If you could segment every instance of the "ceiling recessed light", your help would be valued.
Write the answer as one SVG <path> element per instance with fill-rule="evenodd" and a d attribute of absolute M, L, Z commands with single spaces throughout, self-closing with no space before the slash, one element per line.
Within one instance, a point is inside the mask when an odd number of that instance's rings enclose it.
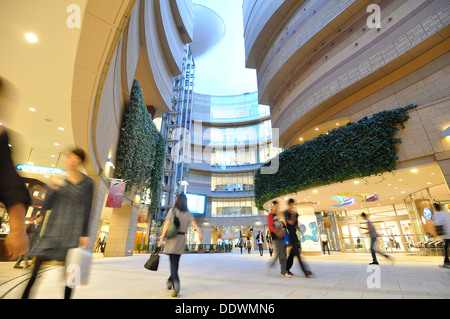
<path fill-rule="evenodd" d="M 407 193 L 405 191 L 401 191 L 402 194 Z"/>
<path fill-rule="evenodd" d="M 28 109 L 33 112 L 37 111 L 36 110 L 35 108 L 31 107 Z"/>
<path fill-rule="evenodd" d="M 303 141 L 303 138 L 298 139 L 301 141 Z"/>
<path fill-rule="evenodd" d="M 354 181 L 354 184 L 359 184 L 361 182 L 357 181 Z"/>
<path fill-rule="evenodd" d="M 417 173 L 418 171 L 418 169 L 412 169 L 411 172 L 413 173 Z"/>
<path fill-rule="evenodd" d="M 58 127 L 59 130 L 64 131 L 64 128 L 62 127 Z"/>
<path fill-rule="evenodd" d="M 400 182 L 404 180 L 402 179 L 397 180 L 400 181 Z"/>
<path fill-rule="evenodd" d="M 433 184 L 430 182 L 425 183 L 428 185 L 429 185 Z"/>
<path fill-rule="evenodd" d="M 317 131 L 320 129 L 318 128 L 314 129 Z"/>
<path fill-rule="evenodd" d="M 317 190 L 313 190 L 313 193 L 317 193 Z"/>
<path fill-rule="evenodd" d="M 29 161 L 29 162 L 26 163 L 29 165 L 34 165 L 34 163 Z"/>
<path fill-rule="evenodd" d="M 337 123 L 335 124 L 338 126 L 341 124 Z"/>
<path fill-rule="evenodd" d="M 60 144 L 56 142 L 53 144 L 56 146 L 60 146 Z"/>
<path fill-rule="evenodd" d="M 392 200 L 395 198 L 393 197 L 389 198 Z"/>
<path fill-rule="evenodd" d="M 31 43 L 36 43 L 38 40 L 37 36 L 33 33 L 26 33 L 25 36 L 26 40 Z"/>
<path fill-rule="evenodd" d="M 54 157 L 52 158 L 56 157 L 56 156 L 52 154 L 51 157 Z"/>

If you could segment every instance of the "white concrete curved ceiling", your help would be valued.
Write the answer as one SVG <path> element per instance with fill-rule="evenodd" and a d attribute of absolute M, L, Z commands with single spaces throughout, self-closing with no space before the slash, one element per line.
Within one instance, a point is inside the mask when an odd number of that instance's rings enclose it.
<path fill-rule="evenodd" d="M 18 1 L 3 1 L 0 10 L 0 76 L 8 81 L 8 100 L 3 99 L 1 105 L 0 122 L 15 133 L 11 142 L 15 163 L 24 163 L 28 161 L 40 166 L 57 166 L 59 156 L 62 151 L 74 144 L 73 139 L 70 112 L 73 69 L 80 33 L 80 28 L 69 28 L 66 22 L 70 14 L 66 9 L 73 1 L 66 0 L 56 1 L 45 1 L 22 0 Z M 26 40 L 26 33 L 33 33 L 36 37 L 37 41 L 33 43 Z M 84 11 L 87 1 L 76 1 L 82 13 Z"/>
<path fill-rule="evenodd" d="M 197 4 L 194 5 L 195 10 L 194 19 L 194 32 L 193 41 L 190 46 L 194 59 L 197 60 L 205 56 L 211 52 L 220 44 L 224 37 L 226 30 L 225 24 L 221 17 L 214 11 L 204 6 Z"/>

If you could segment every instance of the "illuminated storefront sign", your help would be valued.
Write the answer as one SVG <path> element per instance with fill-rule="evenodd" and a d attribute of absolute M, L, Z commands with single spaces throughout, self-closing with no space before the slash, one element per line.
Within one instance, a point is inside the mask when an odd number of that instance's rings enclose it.
<path fill-rule="evenodd" d="M 429 220 L 431 220 L 432 216 L 432 212 L 431 209 L 426 207 L 425 209 L 424 207 L 423 213 L 424 217 L 428 219 Z"/>
<path fill-rule="evenodd" d="M 16 170 L 28 173 L 40 174 L 45 175 L 50 175 L 59 174 L 65 171 L 65 170 L 53 167 L 46 167 L 31 165 L 23 164 L 19 164 L 16 166 Z"/>

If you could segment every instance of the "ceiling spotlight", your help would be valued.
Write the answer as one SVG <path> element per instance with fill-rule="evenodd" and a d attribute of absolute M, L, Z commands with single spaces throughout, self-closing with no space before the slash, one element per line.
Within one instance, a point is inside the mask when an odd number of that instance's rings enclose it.
<path fill-rule="evenodd" d="M 442 132 L 441 137 L 445 137 L 450 136 L 450 126 L 448 127 Z"/>
<path fill-rule="evenodd" d="M 56 142 L 53 144 L 56 146 L 60 146 L 60 144 Z"/>
<path fill-rule="evenodd" d="M 31 43 L 36 43 L 38 40 L 37 36 L 33 33 L 26 33 L 25 36 L 26 40 Z"/>
<path fill-rule="evenodd" d="M 417 173 L 418 171 L 418 169 L 412 169 L 411 172 L 413 173 Z"/>
<path fill-rule="evenodd" d="M 36 110 L 35 108 L 31 107 L 28 109 L 33 112 L 37 111 Z"/>
<path fill-rule="evenodd" d="M 359 184 L 361 182 L 357 181 L 354 181 L 354 184 Z"/>
<path fill-rule="evenodd" d="M 62 127 L 58 127 L 59 130 L 64 131 L 64 128 Z"/>
<path fill-rule="evenodd" d="M 301 141 L 303 141 L 303 138 L 298 139 Z"/>
<path fill-rule="evenodd" d="M 317 131 L 320 129 L 318 128 L 314 129 Z"/>

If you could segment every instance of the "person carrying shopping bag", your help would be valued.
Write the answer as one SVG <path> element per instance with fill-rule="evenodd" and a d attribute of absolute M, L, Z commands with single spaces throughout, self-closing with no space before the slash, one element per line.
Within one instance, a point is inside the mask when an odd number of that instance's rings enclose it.
<path fill-rule="evenodd" d="M 167 284 L 167 289 L 173 289 L 172 297 L 177 297 L 180 290 L 180 282 L 178 274 L 179 262 L 181 256 L 185 251 L 186 239 L 185 235 L 190 225 L 197 231 L 200 243 L 202 239 L 201 231 L 196 222 L 193 215 L 189 212 L 187 204 L 187 198 L 185 194 L 179 194 L 175 202 L 174 207 L 170 209 L 166 217 L 159 242 L 157 247 L 161 248 L 172 218 L 173 213 L 178 218 L 179 222 L 178 230 L 175 236 L 170 238 L 166 238 L 163 250 L 163 253 L 169 255 L 171 275 L 168 279 Z"/>

